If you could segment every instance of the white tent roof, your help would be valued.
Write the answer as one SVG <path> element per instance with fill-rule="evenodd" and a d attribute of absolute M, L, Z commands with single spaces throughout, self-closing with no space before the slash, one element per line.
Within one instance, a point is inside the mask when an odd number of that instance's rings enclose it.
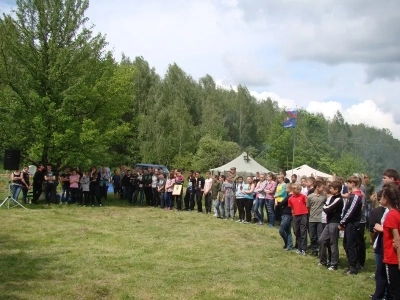
<path fill-rule="evenodd" d="M 252 158 L 248 155 L 248 161 L 244 160 L 248 153 L 244 152 L 236 158 L 230 162 L 222 166 L 212 169 L 209 170 L 214 173 L 221 172 L 221 173 L 229 171 L 232 167 L 236 168 L 237 173 L 241 174 L 242 173 L 250 173 L 254 175 L 256 172 L 265 173 L 269 173 L 270 171 L 258 163 Z"/>
<path fill-rule="evenodd" d="M 299 180 L 302 176 L 306 176 L 308 177 L 310 176 L 327 178 L 328 179 L 332 179 L 333 177 L 334 176 L 317 170 L 307 165 L 302 165 L 302 166 L 295 168 L 291 170 L 287 170 L 286 173 L 286 177 L 290 179 L 290 178 L 292 174 L 296 174 L 298 177 Z"/>

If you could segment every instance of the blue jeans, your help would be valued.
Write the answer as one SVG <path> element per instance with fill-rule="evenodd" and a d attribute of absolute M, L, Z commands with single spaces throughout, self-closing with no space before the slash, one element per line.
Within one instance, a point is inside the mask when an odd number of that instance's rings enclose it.
<path fill-rule="evenodd" d="M 69 199 L 70 195 L 70 191 L 69 187 L 62 187 L 61 198 L 61 202 L 70 202 Z"/>
<path fill-rule="evenodd" d="M 170 208 L 172 207 L 172 201 L 173 195 L 172 197 L 172 192 L 167 192 L 164 194 L 165 196 L 164 195 L 165 199 L 165 207 Z"/>
<path fill-rule="evenodd" d="M 258 197 L 255 201 L 253 209 L 254 209 L 254 213 L 255 213 L 260 223 L 263 223 L 264 219 L 264 211 L 265 199 L 258 199 Z M 260 212 L 259 209 L 259 208 L 261 208 Z"/>
<path fill-rule="evenodd" d="M 270 226 L 274 226 L 275 224 L 275 212 L 274 207 L 275 203 L 275 199 L 271 200 L 270 199 L 266 199 L 265 202 L 266 212 L 267 210 L 268 221 Z"/>
<path fill-rule="evenodd" d="M 12 198 L 17 201 L 18 201 L 18 198 L 21 191 L 22 187 L 18 185 L 12 185 Z"/>
<path fill-rule="evenodd" d="M 217 212 L 217 216 L 220 217 L 226 218 L 225 217 L 225 203 L 220 200 L 216 200 L 215 205 L 216 210 Z M 221 214 L 221 213 L 220 206 L 222 210 L 222 217 Z"/>
<path fill-rule="evenodd" d="M 282 238 L 284 242 L 285 248 L 287 248 L 291 250 L 293 248 L 292 235 L 291 230 L 293 217 L 289 215 L 282 215 L 282 218 L 281 223 L 279 229 L 279 233 Z"/>

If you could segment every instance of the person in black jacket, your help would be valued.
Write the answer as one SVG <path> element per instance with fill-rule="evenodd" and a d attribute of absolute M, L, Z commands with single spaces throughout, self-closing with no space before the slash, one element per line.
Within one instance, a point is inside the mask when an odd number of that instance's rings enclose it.
<path fill-rule="evenodd" d="M 343 212 L 343 216 L 340 222 L 339 227 L 340 230 L 344 230 L 344 234 L 343 245 L 347 255 L 349 265 L 349 269 L 347 272 L 348 275 L 355 275 L 358 273 L 357 268 L 358 257 L 357 244 L 357 230 L 359 230 L 362 210 L 362 200 L 363 196 L 361 192 L 358 187 L 360 186 L 359 178 L 356 176 L 350 176 L 347 180 L 348 186 L 351 192 L 344 208 Z"/>
<path fill-rule="evenodd" d="M 130 204 L 132 201 L 132 195 L 131 176 L 131 171 L 127 169 L 125 174 L 121 179 L 121 185 L 123 192 L 123 198 L 129 202 Z"/>
<path fill-rule="evenodd" d="M 344 204 L 341 194 L 342 185 L 340 181 L 333 181 L 329 186 L 329 191 L 331 195 L 332 195 L 327 204 L 323 205 L 323 210 L 326 215 L 327 224 L 324 229 L 318 241 L 319 245 L 319 251 L 320 265 L 327 266 L 327 240 L 330 244 L 331 254 L 331 262 L 328 270 L 337 270 L 339 263 L 339 249 L 338 245 L 339 233 L 339 224 L 341 220 L 341 216 Z"/>
<path fill-rule="evenodd" d="M 205 180 L 200 174 L 200 171 L 196 171 L 195 176 L 196 180 L 195 187 L 195 192 L 197 208 L 198 212 L 202 212 L 202 199 L 204 190 Z"/>
<path fill-rule="evenodd" d="M 44 176 L 43 172 L 44 166 L 41 164 L 39 164 L 35 173 L 33 177 L 33 185 L 32 183 L 33 191 L 33 195 L 32 202 L 33 204 L 37 204 L 37 202 L 42 193 L 43 189 Z"/>
<path fill-rule="evenodd" d="M 152 186 L 151 188 L 152 182 L 152 175 L 153 177 L 152 171 L 152 167 L 151 170 L 144 169 L 143 180 L 144 188 L 143 188 L 146 199 L 146 202 L 147 206 L 150 206 L 152 202 Z"/>
<path fill-rule="evenodd" d="M 375 226 L 377 224 L 382 225 L 381 221 L 384 215 L 386 208 L 382 206 L 379 206 L 371 211 L 369 215 L 369 230 L 371 234 L 371 243 L 373 243 L 375 258 L 376 267 L 375 274 L 375 290 L 374 294 L 369 297 L 374 300 L 381 299 L 385 298 L 385 294 L 388 286 L 386 268 L 383 262 L 383 232 L 376 231 Z M 382 196 L 382 190 L 377 193 L 377 197 L 378 203 Z"/>
<path fill-rule="evenodd" d="M 91 203 L 92 207 L 93 207 L 95 203 L 95 199 L 96 199 L 100 207 L 102 204 L 100 194 L 100 179 L 101 175 L 98 171 L 96 167 L 92 167 L 90 177 L 90 181 L 89 190 Z"/>
<path fill-rule="evenodd" d="M 194 207 L 194 201 L 193 188 L 195 184 L 195 181 L 194 172 L 193 170 L 189 171 L 188 182 L 188 183 L 184 199 L 184 202 L 185 210 L 188 211 L 192 210 Z M 191 208 L 191 202 L 193 202 L 193 208 Z"/>

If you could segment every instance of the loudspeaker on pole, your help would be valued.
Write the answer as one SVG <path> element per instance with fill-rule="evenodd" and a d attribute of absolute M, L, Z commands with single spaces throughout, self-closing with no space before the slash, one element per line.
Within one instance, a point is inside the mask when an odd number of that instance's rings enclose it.
<path fill-rule="evenodd" d="M 21 153 L 20 155 L 20 150 L 13 150 L 7 149 L 9 150 L 5 150 L 4 161 L 4 170 L 9 170 L 11 171 L 19 169 L 20 163 Z"/>

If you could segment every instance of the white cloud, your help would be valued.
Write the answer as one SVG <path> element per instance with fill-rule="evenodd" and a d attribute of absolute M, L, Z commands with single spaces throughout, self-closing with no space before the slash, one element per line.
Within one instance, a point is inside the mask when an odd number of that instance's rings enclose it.
<path fill-rule="evenodd" d="M 297 106 L 296 105 L 295 101 L 291 99 L 285 98 L 280 97 L 278 94 L 271 92 L 266 92 L 266 91 L 259 93 L 255 91 L 251 91 L 250 94 L 259 100 L 265 100 L 268 98 L 269 98 L 274 101 L 276 101 L 281 108 L 294 108 Z"/>
<path fill-rule="evenodd" d="M 333 118 L 337 111 L 341 111 L 343 110 L 342 105 L 341 103 L 335 101 L 321 102 L 315 101 L 311 101 L 308 105 L 306 109 L 308 112 L 315 113 L 322 113 L 325 117 L 329 119 Z"/>
<path fill-rule="evenodd" d="M 358 124 L 363 123 L 367 125 L 382 129 L 386 128 L 390 130 L 395 138 L 400 139 L 400 125 L 396 124 L 392 113 L 383 111 L 373 100 L 365 100 L 365 101 L 352 105 L 344 110 L 341 103 L 333 101 L 323 102 L 311 101 L 306 110 L 312 113 L 321 113 L 328 118 L 332 118 L 336 111 L 340 111 L 342 114 L 346 122 L 350 124 Z"/>

